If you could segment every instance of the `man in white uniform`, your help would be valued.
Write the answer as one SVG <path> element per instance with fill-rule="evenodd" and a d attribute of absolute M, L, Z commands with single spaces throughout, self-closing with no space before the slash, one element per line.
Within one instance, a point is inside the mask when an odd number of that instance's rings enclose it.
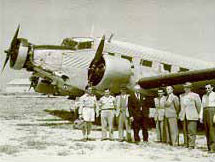
<path fill-rule="evenodd" d="M 166 97 L 164 95 L 164 91 L 163 89 L 159 89 L 158 92 L 158 97 L 156 98 L 154 98 L 154 102 L 156 110 L 155 114 L 154 119 L 156 123 L 156 128 L 157 138 L 158 142 L 163 142 L 165 141 L 163 140 L 167 138 L 164 138 L 164 132 L 163 133 L 164 121 L 164 116 L 165 106 L 164 106 L 166 101 Z"/>
<path fill-rule="evenodd" d="M 96 102 L 97 104 L 96 98 L 92 93 L 92 87 L 88 87 L 85 94 L 84 95 L 80 97 L 79 102 L 80 102 L 79 117 L 80 118 L 84 120 L 84 125 L 82 131 L 84 137 L 84 141 L 88 140 L 88 138 L 90 134 L 92 127 L 92 122 L 96 121 L 95 120 L 95 116 Z"/>
<path fill-rule="evenodd" d="M 112 140 L 113 140 L 113 120 L 115 112 L 115 108 L 116 104 L 115 97 L 111 96 L 110 93 L 109 89 L 106 89 L 105 92 L 104 96 L 100 99 L 99 103 L 100 103 L 101 120 L 102 132 L 102 140 L 104 140 L 108 139 L 107 136 L 107 128 L 109 131 L 109 139 Z"/>
<path fill-rule="evenodd" d="M 124 88 L 121 89 L 121 94 L 117 96 L 116 97 L 117 108 L 116 113 L 116 118 L 117 116 L 119 120 L 118 123 L 119 140 L 120 142 L 124 141 L 124 125 L 126 129 L 126 138 L 127 142 L 131 142 L 131 121 L 128 109 L 128 102 L 129 94 L 126 93 L 126 89 Z"/>

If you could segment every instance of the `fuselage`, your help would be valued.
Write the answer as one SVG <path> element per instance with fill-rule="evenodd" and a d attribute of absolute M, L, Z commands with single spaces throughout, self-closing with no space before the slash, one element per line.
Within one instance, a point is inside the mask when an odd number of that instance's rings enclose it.
<path fill-rule="evenodd" d="M 195 59 L 183 56 L 176 55 L 171 53 L 152 49 L 124 42 L 117 41 L 113 41 L 109 42 L 105 41 L 103 54 L 107 65 L 109 61 L 110 63 L 109 67 L 114 67 L 108 69 L 106 65 L 106 71 L 100 76 L 105 78 L 105 74 L 110 76 L 116 69 L 124 68 L 117 73 L 117 75 L 123 76 L 123 79 L 119 78 L 119 83 L 125 80 L 124 84 L 128 84 L 132 85 L 136 83 L 139 79 L 146 77 L 154 76 L 162 74 L 183 72 L 214 67 L 214 64 L 200 60 Z M 66 85 L 71 85 L 77 89 L 84 90 L 88 83 L 88 77 L 89 67 L 95 55 L 96 50 L 98 46 L 100 39 L 90 39 L 91 45 L 81 49 L 77 48 L 73 50 L 55 49 L 38 49 L 34 50 L 33 61 L 36 66 L 40 66 L 48 70 L 65 75 L 69 78 Z M 105 83 L 101 84 L 97 83 L 94 85 L 102 89 L 108 88 L 102 84 L 110 84 L 111 84 L 110 79 L 114 77 L 110 77 L 108 82 L 106 78 Z M 113 88 L 117 93 L 120 87 L 116 84 Z M 83 38 L 79 39 L 79 41 L 87 41 Z M 123 73 L 123 69 L 127 72 Z M 102 78 L 100 78 L 100 82 L 102 82 Z"/>

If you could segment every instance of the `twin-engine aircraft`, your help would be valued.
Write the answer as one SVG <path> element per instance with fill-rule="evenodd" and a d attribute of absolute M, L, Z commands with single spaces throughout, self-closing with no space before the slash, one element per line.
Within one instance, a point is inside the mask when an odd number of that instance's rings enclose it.
<path fill-rule="evenodd" d="M 22 38 L 18 38 L 19 29 L 19 25 L 12 40 L 9 49 L 5 51 L 7 55 L 2 70 L 3 71 L 8 61 L 10 60 L 10 66 L 12 69 L 19 70 L 24 68 L 33 74 L 30 78 L 31 82 L 31 86 L 37 92 L 45 94 L 66 95 L 73 97 L 82 95 L 87 85 L 91 84 L 95 87 L 96 93 L 100 94 L 104 89 L 108 88 L 114 93 L 119 93 L 121 86 L 126 86 L 132 90 L 136 83 L 142 87 L 142 92 L 147 96 L 155 96 L 157 88 L 170 85 L 174 85 L 176 93 L 182 93 L 182 84 L 188 81 L 194 83 L 194 88 L 201 93 L 201 87 L 208 83 L 214 84 L 215 72 L 215 64 L 192 58 L 177 55 L 170 53 L 143 47 L 123 42 L 112 40 L 112 36 L 106 41 L 104 35 L 102 38 L 80 37 L 65 38 L 60 45 L 36 45 L 29 43 L 27 39 Z"/>

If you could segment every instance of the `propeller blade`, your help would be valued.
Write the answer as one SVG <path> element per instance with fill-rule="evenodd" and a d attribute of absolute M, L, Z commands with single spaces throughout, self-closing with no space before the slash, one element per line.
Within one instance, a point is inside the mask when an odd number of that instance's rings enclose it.
<path fill-rule="evenodd" d="M 103 63 L 101 61 L 103 53 L 104 45 L 105 41 L 105 37 L 104 34 L 100 42 L 98 47 L 94 58 L 90 66 L 88 74 L 88 82 L 89 86 L 91 84 L 93 85 L 98 83 L 95 81 L 99 79 L 97 78 L 101 76 L 96 72 L 100 71 L 102 74 L 103 70 L 103 65 L 102 67 Z"/>
<path fill-rule="evenodd" d="M 109 44 L 110 43 L 114 35 L 112 32 L 108 40 Z"/>
<path fill-rule="evenodd" d="M 104 34 L 97 49 L 94 59 L 95 62 L 98 62 L 102 56 L 103 51 L 104 47 L 105 40 L 105 36 Z"/>
<path fill-rule="evenodd" d="M 1 72 L 3 72 L 8 61 L 10 56 L 9 53 L 6 55 L 6 58 Z"/>
<path fill-rule="evenodd" d="M 20 27 L 20 26 L 19 24 L 16 30 L 16 31 L 11 43 L 11 49 L 16 43 L 17 39 Z"/>
<path fill-rule="evenodd" d="M 30 91 L 30 90 L 33 86 L 33 82 L 32 81 L 29 87 L 28 91 Z"/>

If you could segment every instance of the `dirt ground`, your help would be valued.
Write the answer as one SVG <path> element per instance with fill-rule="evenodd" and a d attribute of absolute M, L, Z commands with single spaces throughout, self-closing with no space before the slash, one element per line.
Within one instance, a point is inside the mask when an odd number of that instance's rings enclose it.
<path fill-rule="evenodd" d="M 62 97 L 54 97 L 48 98 L 45 96 L 29 96 L 25 95 L 23 96 L 16 94 L 18 95 L 0 95 L 0 161 L 6 162 L 43 161 L 69 161 L 73 160 L 84 161 L 108 161 L 112 160 L 123 161 L 163 161 L 167 162 L 172 161 L 188 162 L 192 161 L 203 162 L 215 162 L 215 155 L 207 152 L 206 145 L 206 138 L 202 135 L 198 135 L 196 143 L 197 149 L 190 150 L 181 146 L 176 147 L 172 147 L 166 144 L 156 143 L 156 137 L 154 129 L 151 129 L 149 133 L 149 143 L 141 143 L 138 145 L 130 143 L 114 141 L 100 141 L 101 133 L 99 130 L 94 130 L 91 135 L 91 140 L 86 142 L 81 141 L 82 137 L 81 131 L 73 128 L 73 124 L 56 116 L 50 115 L 46 110 L 56 110 L 65 109 L 69 110 L 73 106 L 73 101 L 67 99 Z M 180 143 L 183 144 L 183 137 L 181 133 L 180 138 Z M 117 140 L 117 131 L 115 131 L 114 136 Z"/>

